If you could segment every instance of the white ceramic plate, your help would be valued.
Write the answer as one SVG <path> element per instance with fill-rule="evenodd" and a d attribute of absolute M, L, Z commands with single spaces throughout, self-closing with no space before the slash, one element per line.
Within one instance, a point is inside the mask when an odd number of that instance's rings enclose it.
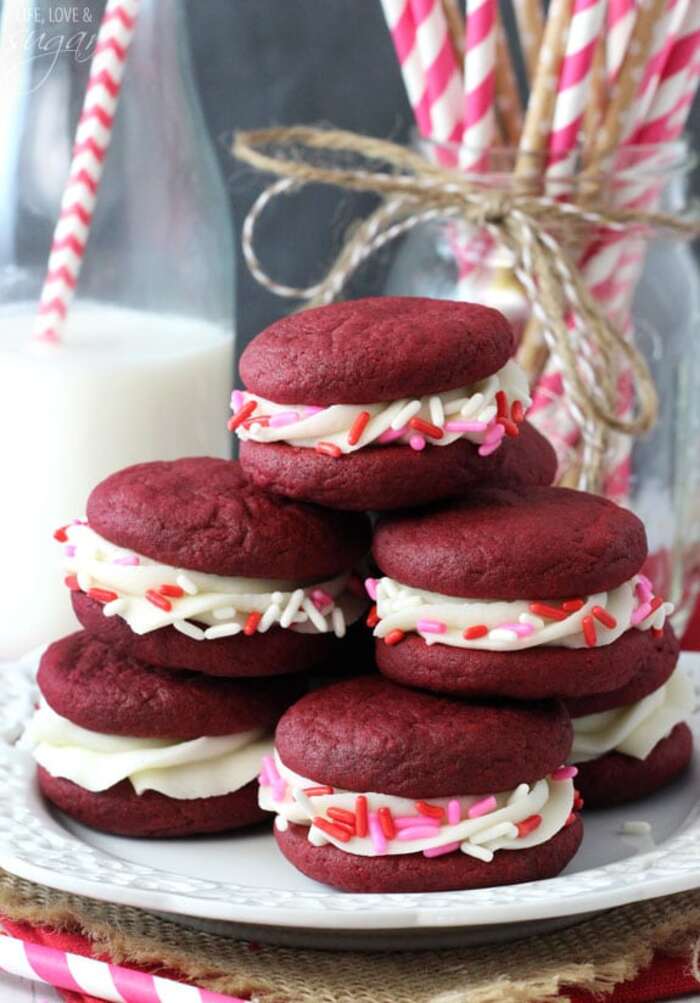
<path fill-rule="evenodd" d="M 0 698 L 0 819 L 0 866 L 19 876 L 70 892 L 171 914 L 175 918 L 256 939 L 289 944 L 361 948 L 430 947 L 509 938 L 574 922 L 591 912 L 700 886 L 700 755 L 683 779 L 649 800 L 619 809 L 585 814 L 585 839 L 579 854 L 562 875 L 554 879 L 521 885 L 460 892 L 411 894 L 343 894 L 309 880 L 293 869 L 281 856 L 266 826 L 245 834 L 193 839 L 149 841 L 106 836 L 78 825 L 48 806 L 37 793 L 32 760 L 11 746 L 35 699 L 32 661 L 4 667 Z M 621 836 L 622 822 L 635 819 L 651 822 L 652 836 Z M 683 655 L 682 662 L 700 684 L 700 655 Z M 700 714 L 694 713 L 692 725 L 700 747 Z"/>

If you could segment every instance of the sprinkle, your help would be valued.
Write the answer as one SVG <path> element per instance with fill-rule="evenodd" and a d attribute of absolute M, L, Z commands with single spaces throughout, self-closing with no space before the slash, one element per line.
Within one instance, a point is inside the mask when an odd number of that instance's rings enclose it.
<path fill-rule="evenodd" d="M 431 619 L 419 619 L 417 622 L 417 629 L 419 632 L 436 634 L 444 634 L 447 629 L 447 625 L 445 622 Z"/>
<path fill-rule="evenodd" d="M 248 401 L 230 418 L 227 425 L 228 431 L 233 432 L 248 419 L 253 414 L 257 407 L 257 402 L 253 401 Z"/>
<path fill-rule="evenodd" d="M 243 392 L 236 388 L 231 395 L 230 403 L 232 411 L 238 412 L 245 402 L 245 398 Z"/>
<path fill-rule="evenodd" d="M 645 620 L 653 611 L 650 602 L 645 602 L 637 608 L 632 614 L 631 619 L 631 625 L 636 626 Z"/>
<path fill-rule="evenodd" d="M 181 633 L 195 640 L 203 640 L 205 637 L 205 631 L 186 620 L 174 620 L 172 626 Z"/>
<path fill-rule="evenodd" d="M 541 618 L 528 613 L 521 613 L 518 618 L 519 623 L 529 624 L 536 630 L 543 629 L 545 625 L 544 621 Z"/>
<path fill-rule="evenodd" d="M 566 620 L 569 614 L 562 610 L 544 603 L 536 602 L 529 603 L 530 612 L 545 619 L 560 621 Z"/>
<path fill-rule="evenodd" d="M 270 416 L 268 424 L 272 428 L 283 427 L 295 423 L 299 420 L 299 414 L 295 411 L 289 411 L 285 412 L 281 412 Z"/>
<path fill-rule="evenodd" d="M 258 626 L 258 633 L 266 633 L 270 628 L 278 619 L 281 613 L 281 610 L 278 604 L 272 603 L 265 612 Z"/>
<path fill-rule="evenodd" d="M 497 808 L 497 802 L 495 796 L 491 795 L 479 800 L 470 807 L 467 812 L 467 816 L 471 819 L 481 817 Z"/>
<path fill-rule="evenodd" d="M 361 838 L 366 837 L 368 832 L 368 822 L 367 799 L 365 795 L 357 795 L 355 803 L 356 835 Z"/>
<path fill-rule="evenodd" d="M 366 625 L 372 630 L 379 622 L 379 617 L 377 611 L 377 606 L 373 605 L 370 610 L 366 619 Z"/>
<path fill-rule="evenodd" d="M 195 595 L 199 592 L 198 587 L 186 574 L 180 574 L 176 576 L 176 583 L 189 595 Z"/>
<path fill-rule="evenodd" d="M 348 826 L 354 831 L 356 827 L 356 819 L 354 813 L 345 809 L 336 807 L 329 807 L 327 810 L 327 815 L 332 819 Z"/>
<path fill-rule="evenodd" d="M 158 588 L 158 592 L 163 596 L 171 598 L 180 598 L 184 595 L 184 591 L 181 586 L 170 584 L 164 584 Z"/>
<path fill-rule="evenodd" d="M 506 417 L 498 417 L 496 420 L 501 427 L 503 427 L 506 437 L 514 438 L 519 436 L 519 426 L 513 421 Z"/>
<path fill-rule="evenodd" d="M 341 638 L 345 636 L 346 632 L 346 626 L 344 614 L 340 607 L 335 607 L 332 612 L 331 616 L 331 620 L 334 633 L 337 638 Z"/>
<path fill-rule="evenodd" d="M 64 547 L 64 553 L 66 557 L 75 557 L 77 547 L 73 544 L 66 544 Z"/>
<path fill-rule="evenodd" d="M 224 637 L 237 635 L 242 629 L 239 623 L 234 622 L 212 626 L 206 629 L 204 633 L 205 639 L 212 640 Z"/>
<path fill-rule="evenodd" d="M 53 534 L 53 538 L 60 543 L 64 543 L 68 542 L 69 537 L 66 531 L 69 528 L 70 524 L 57 528 Z"/>
<path fill-rule="evenodd" d="M 323 442 L 318 442 L 314 448 L 316 453 L 334 458 L 340 458 L 342 455 L 342 450 L 335 444 L 321 441 Z"/>
<path fill-rule="evenodd" d="M 524 638 L 529 636 L 534 632 L 534 628 L 530 623 L 510 622 L 506 623 L 500 624 L 498 629 L 508 630 L 515 634 L 518 637 Z M 493 630 L 491 634 L 493 637 Z"/>
<path fill-rule="evenodd" d="M 461 843 L 460 848 L 463 853 L 485 862 L 492 862 L 494 855 L 493 851 L 486 848 L 473 844 L 472 844 L 465 840 Z"/>
<path fill-rule="evenodd" d="M 469 627 L 464 630 L 463 635 L 464 639 L 469 640 L 474 640 L 486 636 L 488 633 L 488 628 L 486 625 L 481 624 L 475 625 Z"/>
<path fill-rule="evenodd" d="M 652 611 L 655 611 L 663 605 L 664 601 L 661 597 L 658 596 L 651 599 L 650 604 Z"/>
<path fill-rule="evenodd" d="M 463 417 L 469 417 L 479 411 L 483 404 L 485 398 L 483 393 L 479 392 L 468 399 L 466 403 L 462 405 L 460 412 Z"/>
<path fill-rule="evenodd" d="M 502 424 L 494 423 L 487 429 L 485 438 L 484 445 L 489 445 L 500 442 L 503 438 L 505 434 L 505 430 Z"/>
<path fill-rule="evenodd" d="M 327 631 L 327 623 L 325 617 L 322 615 L 317 606 L 309 597 L 305 597 L 302 602 L 302 609 L 306 612 L 308 619 L 319 632 L 324 633 Z"/>
<path fill-rule="evenodd" d="M 489 639 L 496 641 L 503 641 L 508 642 L 517 640 L 518 636 L 516 632 L 504 627 L 497 627 L 490 630 L 489 635 Z"/>
<path fill-rule="evenodd" d="M 415 808 L 420 815 L 441 821 L 445 818 L 445 810 L 442 806 L 433 805 L 423 800 L 415 801 Z"/>
<path fill-rule="evenodd" d="M 64 584 L 72 591 L 80 591 L 80 586 L 77 577 L 74 575 L 69 575 L 64 578 Z"/>
<path fill-rule="evenodd" d="M 348 444 L 352 446 L 356 445 L 363 433 L 370 419 L 370 413 L 367 411 L 362 411 L 357 416 L 353 422 L 347 436 Z"/>
<path fill-rule="evenodd" d="M 376 602 L 377 598 L 377 589 L 378 581 L 374 578 L 369 577 L 365 579 L 364 584 L 367 593 L 370 598 L 371 599 Z"/>
<path fill-rule="evenodd" d="M 101 603 L 108 603 L 119 598 L 117 593 L 111 590 L 93 587 L 88 589 L 87 593 L 89 597 Z"/>
<path fill-rule="evenodd" d="M 291 595 L 280 618 L 280 626 L 286 629 L 291 625 L 299 609 L 304 598 L 304 590 L 300 588 L 295 590 Z"/>
<path fill-rule="evenodd" d="M 432 858 L 447 854 L 459 849 L 460 845 L 459 841 L 455 841 L 438 847 L 428 848 L 423 851 L 423 856 L 427 858 Z"/>
<path fill-rule="evenodd" d="M 519 838 L 524 838 L 539 827 L 542 822 L 542 816 L 538 814 L 535 814 L 516 824 Z"/>
<path fill-rule="evenodd" d="M 303 408 L 304 416 L 312 416 L 320 413 L 326 409 L 319 406 L 312 406 L 308 405 Z"/>
<path fill-rule="evenodd" d="M 445 428 L 446 432 L 469 433 L 475 433 L 484 431 L 487 427 L 486 423 L 478 421 L 456 420 L 446 421 Z"/>
<path fill-rule="evenodd" d="M 438 395 L 430 396 L 429 403 L 429 409 L 431 421 L 437 426 L 441 426 L 444 422 L 445 415 L 442 400 Z"/>
<path fill-rule="evenodd" d="M 654 638 L 659 639 L 663 637 L 664 633 L 663 629 L 655 627 L 651 627 L 651 633 Z"/>
<path fill-rule="evenodd" d="M 497 418 L 506 418 L 508 414 L 508 404 L 506 395 L 503 390 L 498 390 L 495 395 L 495 398 L 497 410 Z"/>
<path fill-rule="evenodd" d="M 312 824 L 322 831 L 344 843 L 348 842 L 352 837 L 353 833 L 348 828 L 337 822 L 330 822 L 321 816 L 317 816 L 313 820 Z"/>
<path fill-rule="evenodd" d="M 415 451 L 421 451 L 425 448 L 426 444 L 425 438 L 419 434 L 415 434 L 410 436 L 409 441 L 409 446 Z"/>
<path fill-rule="evenodd" d="M 132 566 L 136 566 L 140 564 L 140 560 L 139 555 L 131 554 L 113 560 L 112 563 L 116 565 Z"/>
<path fill-rule="evenodd" d="M 635 591 L 639 596 L 642 601 L 647 601 L 652 598 L 653 592 L 652 584 L 650 579 L 643 575 L 639 575 L 635 587 Z"/>
<path fill-rule="evenodd" d="M 256 633 L 259 624 L 263 614 L 259 611 L 252 611 L 247 618 L 243 630 L 244 636 L 251 636 Z"/>
<path fill-rule="evenodd" d="M 573 806 L 576 811 L 581 810 L 584 806 L 584 800 L 579 791 L 575 791 L 575 795 L 574 799 Z"/>
<path fill-rule="evenodd" d="M 388 841 L 396 837 L 396 830 L 391 812 L 388 807 L 380 807 L 377 812 L 377 818 L 383 834 Z"/>
<path fill-rule="evenodd" d="M 421 407 L 420 401 L 414 400 L 407 403 L 397 414 L 391 423 L 391 430 L 398 431 L 404 426 L 420 411 Z"/>
<path fill-rule="evenodd" d="M 417 432 L 430 438 L 441 440 L 444 436 L 444 430 L 436 425 L 416 416 L 411 418 L 407 424 Z"/>
<path fill-rule="evenodd" d="M 453 799 L 448 802 L 447 811 L 447 815 L 448 823 L 452 825 L 458 824 L 461 820 L 461 810 L 460 801 Z"/>
<path fill-rule="evenodd" d="M 515 400 L 511 406 L 511 419 L 518 424 L 523 422 L 524 418 L 524 410 L 522 402 L 519 400 Z"/>
<path fill-rule="evenodd" d="M 502 838 L 511 839 L 517 838 L 518 834 L 516 826 L 507 820 L 490 826 L 489 827 L 471 835 L 470 840 L 475 844 L 485 844 Z"/>
<path fill-rule="evenodd" d="M 571 812 L 568 816 L 564 824 L 564 828 L 568 828 L 570 826 L 575 822 L 577 817 L 575 812 Z"/>
<path fill-rule="evenodd" d="M 397 440 L 404 436 L 406 432 L 405 426 L 397 429 L 390 428 L 386 430 L 378 437 L 377 442 L 381 444 L 387 444 Z"/>
<path fill-rule="evenodd" d="M 515 789 L 508 798 L 507 802 L 508 806 L 515 804 L 520 801 L 529 794 L 529 786 L 525 783 L 521 783 Z"/>
<path fill-rule="evenodd" d="M 562 602 L 562 609 L 570 613 L 579 611 L 584 605 L 584 600 L 580 598 L 576 598 Z"/>
<path fill-rule="evenodd" d="M 649 822 L 642 820 L 628 820 L 623 823 L 621 828 L 622 834 L 633 835 L 646 835 L 652 832 L 652 827 Z"/>
<path fill-rule="evenodd" d="M 396 835 L 396 839 L 402 841 L 408 841 L 434 838 L 437 828 L 435 825 L 428 825 L 422 824 L 400 829 Z"/>
<path fill-rule="evenodd" d="M 405 829 L 417 826 L 431 826 L 436 833 L 440 827 L 440 822 L 438 819 L 416 814 L 407 816 L 395 816 L 394 821 L 396 829 Z"/>
<path fill-rule="evenodd" d="M 392 646 L 396 645 L 404 639 L 405 635 L 403 631 L 397 628 L 397 629 L 392 630 L 384 637 L 385 644 Z"/>
<path fill-rule="evenodd" d="M 334 794 L 334 788 L 327 785 L 322 785 L 320 786 L 314 786 L 303 789 L 303 793 L 308 797 L 319 796 L 326 796 Z"/>
<path fill-rule="evenodd" d="M 555 781 L 561 781 L 571 779 L 577 776 L 578 770 L 576 766 L 570 765 L 571 766 L 563 765 L 551 773 L 551 779 Z"/>
<path fill-rule="evenodd" d="M 370 835 L 372 840 L 373 846 L 376 854 L 381 855 L 385 854 L 387 849 L 387 843 L 376 815 L 373 813 L 369 815 L 368 823 Z"/>
<path fill-rule="evenodd" d="M 600 606 L 594 606 L 591 611 L 593 617 L 597 620 L 604 626 L 609 629 L 614 629 L 617 625 L 617 620 L 604 608 Z"/>
<path fill-rule="evenodd" d="M 595 647 L 597 643 L 597 636 L 595 622 L 591 615 L 585 615 L 582 620 L 582 631 L 587 647 Z"/>

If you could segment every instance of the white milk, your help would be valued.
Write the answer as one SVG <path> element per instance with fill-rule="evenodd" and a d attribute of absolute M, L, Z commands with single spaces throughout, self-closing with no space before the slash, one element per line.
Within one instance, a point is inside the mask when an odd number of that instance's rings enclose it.
<path fill-rule="evenodd" d="M 15 657 L 33 647 L 55 639 L 77 627 L 62 573 L 62 548 L 52 537 L 54 529 L 84 514 L 88 493 L 101 479 L 120 468 L 136 462 L 193 455 L 230 456 L 230 437 L 226 429 L 229 396 L 233 380 L 233 341 L 230 331 L 196 320 L 84 304 L 75 306 L 61 347 L 32 344 L 33 306 L 0 309 L 0 563 L 0 658 Z"/>

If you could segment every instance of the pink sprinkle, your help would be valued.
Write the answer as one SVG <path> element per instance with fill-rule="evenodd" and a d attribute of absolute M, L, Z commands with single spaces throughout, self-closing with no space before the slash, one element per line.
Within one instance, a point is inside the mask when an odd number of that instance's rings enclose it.
<path fill-rule="evenodd" d="M 421 451 L 425 448 L 426 442 L 423 436 L 418 434 L 410 435 L 409 442 L 410 447 L 416 451 Z"/>
<path fill-rule="evenodd" d="M 368 825 L 372 842 L 375 852 L 379 855 L 386 854 L 387 848 L 387 842 L 375 813 L 369 813 Z"/>
<path fill-rule="evenodd" d="M 402 816 L 394 817 L 394 822 L 396 830 L 403 830 L 415 827 L 424 827 L 428 825 L 436 831 L 440 828 L 440 822 L 438 818 L 432 819 L 427 816 L 417 815 Z"/>
<path fill-rule="evenodd" d="M 315 607 L 320 611 L 322 611 L 334 605 L 334 600 L 324 589 L 316 588 L 310 592 L 310 597 Z"/>
<path fill-rule="evenodd" d="M 70 557 L 74 557 L 76 553 L 76 546 L 73 544 L 68 544 L 64 546 L 64 552 L 65 556 Z"/>
<path fill-rule="evenodd" d="M 88 523 L 86 519 L 74 518 L 76 519 L 71 520 L 71 524 L 74 525 L 88 525 Z"/>
<path fill-rule="evenodd" d="M 476 421 L 456 420 L 446 421 L 445 427 L 446 431 L 463 433 L 472 432 L 480 432 L 488 428 L 486 422 Z"/>
<path fill-rule="evenodd" d="M 436 827 L 433 825 L 415 825 L 413 826 L 399 829 L 396 836 L 397 840 L 408 841 L 431 838 L 436 834 Z"/>
<path fill-rule="evenodd" d="M 271 416 L 268 423 L 269 427 L 282 427 L 297 422 L 299 419 L 299 414 L 295 411 L 290 411 L 286 412 L 282 412 Z"/>
<path fill-rule="evenodd" d="M 529 637 L 534 631 L 534 627 L 528 623 L 507 623 L 499 624 L 497 629 L 506 629 L 511 631 L 519 637 Z"/>
<path fill-rule="evenodd" d="M 425 633 L 444 634 L 447 629 L 446 623 L 437 620 L 427 619 L 420 619 L 417 623 L 417 631 Z"/>
<path fill-rule="evenodd" d="M 486 457 L 490 455 L 498 449 L 500 445 L 500 440 L 499 440 L 490 444 L 482 444 L 478 450 L 478 454 L 483 457 Z"/>
<path fill-rule="evenodd" d="M 460 848 L 460 842 L 456 841 L 437 847 L 430 848 L 423 850 L 424 857 L 429 858 L 436 857 L 450 853 Z"/>
<path fill-rule="evenodd" d="M 632 614 L 631 619 L 631 623 L 634 627 L 638 625 L 652 613 L 651 603 L 647 601 L 640 605 Z"/>
<path fill-rule="evenodd" d="M 461 809 L 460 802 L 455 799 L 448 801 L 447 814 L 448 823 L 452 825 L 458 824 L 461 820 Z"/>
<path fill-rule="evenodd" d="M 238 412 L 243 405 L 245 401 L 244 393 L 237 389 L 232 392 L 231 399 L 231 411 Z"/>
<path fill-rule="evenodd" d="M 471 819 L 480 817 L 494 810 L 497 806 L 497 802 L 495 796 L 487 796 L 487 797 L 477 802 L 470 807 L 467 812 L 467 816 Z"/>
<path fill-rule="evenodd" d="M 652 598 L 653 592 L 650 581 L 647 577 L 642 575 L 637 582 L 635 586 L 635 591 L 642 602 L 647 602 Z"/>
<path fill-rule="evenodd" d="M 286 793 L 286 785 L 285 781 L 278 777 L 272 784 L 273 794 L 273 800 L 277 802 L 283 801 Z"/>
<path fill-rule="evenodd" d="M 320 413 L 325 409 L 319 406 L 305 406 L 303 409 L 304 416 L 307 417 Z"/>
<path fill-rule="evenodd" d="M 383 444 L 390 443 L 405 436 L 407 430 L 405 426 L 397 430 L 390 428 L 386 429 L 377 439 L 378 443 Z"/>
<path fill-rule="evenodd" d="M 119 565 L 135 566 L 140 564 L 140 558 L 136 555 L 128 555 L 116 559 L 111 563 Z"/>
<path fill-rule="evenodd" d="M 377 579 L 369 577 L 364 580 L 365 589 L 370 598 L 374 601 L 378 600 L 377 599 Z"/>
<path fill-rule="evenodd" d="M 577 776 L 578 772 L 577 767 L 563 765 L 554 771 L 551 775 L 553 780 L 558 781 L 572 779 Z"/>
<path fill-rule="evenodd" d="M 266 777 L 268 785 L 273 785 L 276 781 L 280 781 L 280 776 L 278 772 L 272 756 L 267 755 L 262 758 L 262 775 Z"/>
<path fill-rule="evenodd" d="M 489 426 L 487 430 L 484 442 L 485 445 L 489 445 L 501 441 L 505 434 L 505 429 L 503 425 L 494 423 Z"/>

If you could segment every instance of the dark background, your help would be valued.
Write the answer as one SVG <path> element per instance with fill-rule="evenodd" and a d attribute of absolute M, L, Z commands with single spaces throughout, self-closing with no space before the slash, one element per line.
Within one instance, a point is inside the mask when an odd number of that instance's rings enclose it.
<path fill-rule="evenodd" d="M 222 165 L 229 183 L 237 235 L 248 208 L 261 189 L 262 181 L 229 157 L 225 149 L 233 130 L 303 123 L 324 123 L 403 142 L 409 139 L 413 122 L 379 0 L 186 0 L 196 72 L 208 125 L 219 146 Z M 260 231 L 261 258 L 272 275 L 291 285 L 308 285 L 323 273 L 354 215 L 367 210 L 367 203 L 352 197 L 340 201 L 335 194 L 316 188 L 292 199 L 280 201 L 262 220 Z M 238 345 L 242 345 L 266 324 L 292 307 L 295 302 L 274 297 L 256 283 L 240 259 L 238 263 Z M 380 292 L 383 273 L 381 261 L 368 269 L 352 292 Z M 695 134 L 698 104 L 691 128 Z"/>

